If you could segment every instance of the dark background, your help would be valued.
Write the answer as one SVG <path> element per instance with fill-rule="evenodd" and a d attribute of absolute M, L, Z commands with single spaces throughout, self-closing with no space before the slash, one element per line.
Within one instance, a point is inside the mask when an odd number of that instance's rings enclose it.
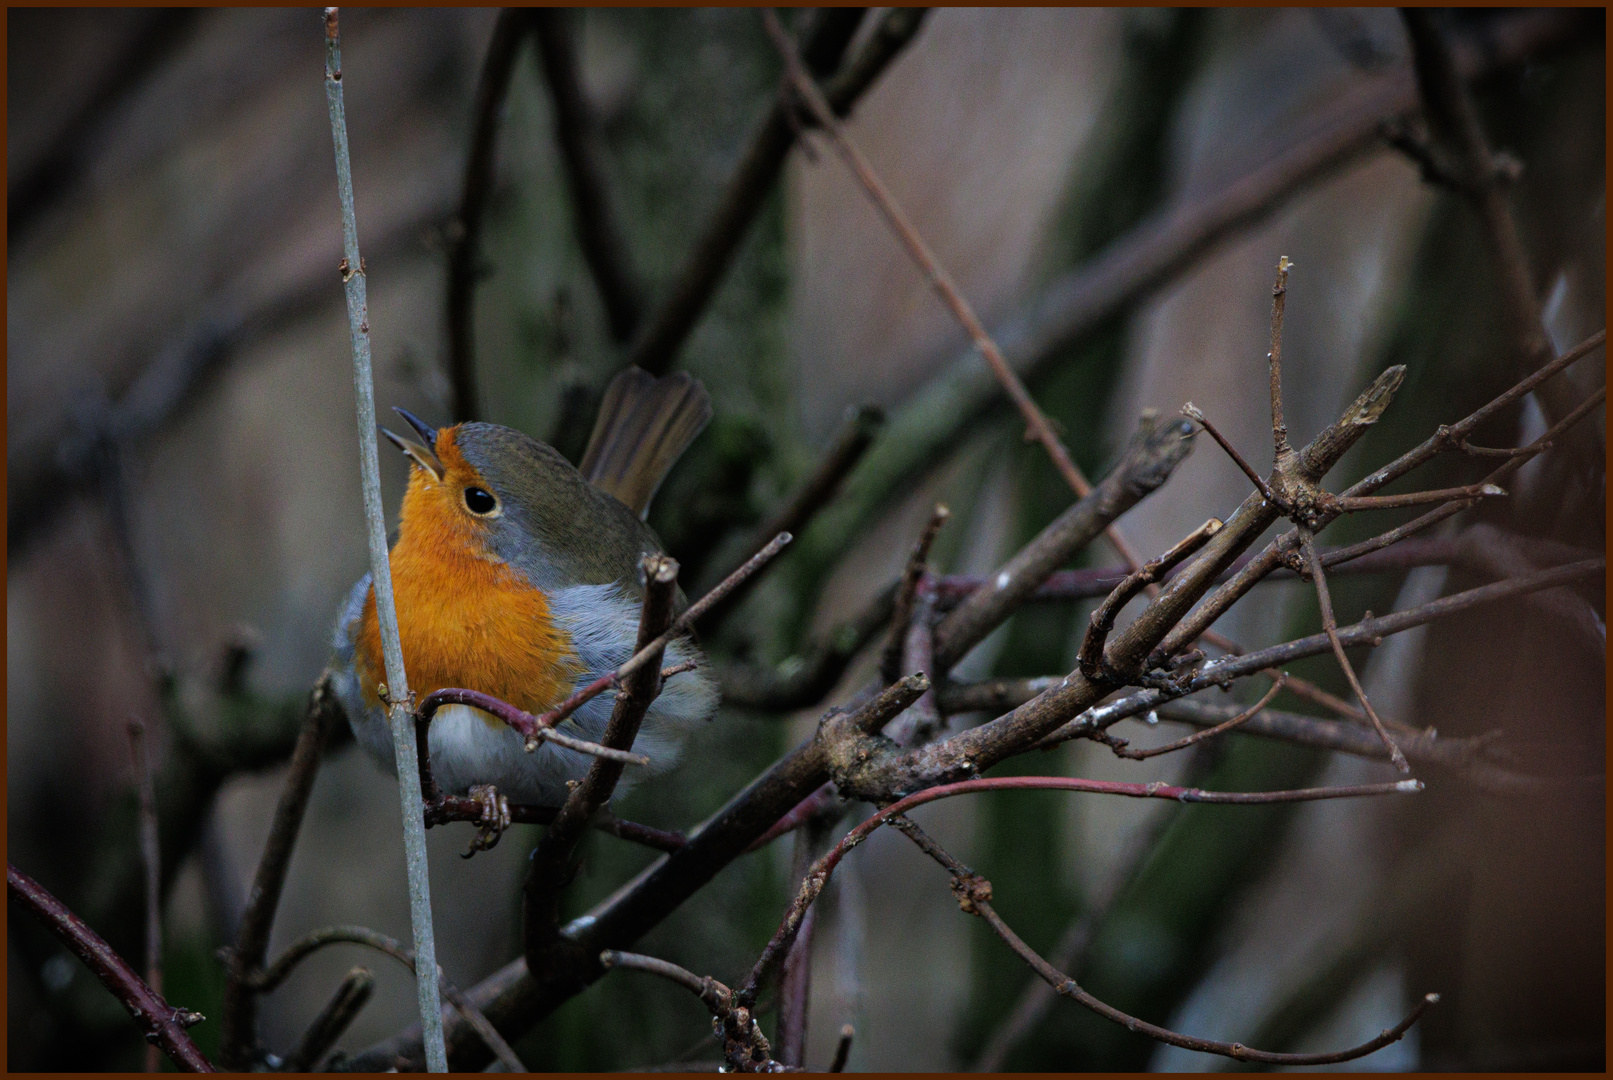
<path fill-rule="evenodd" d="M 365 565 L 320 19 L 314 11 L 8 11 L 7 854 L 139 962 L 127 719 L 156 726 L 165 804 L 186 808 L 165 824 L 167 997 L 211 1018 L 192 1033 L 212 1053 L 222 981 L 218 963 L 264 838 L 303 696 L 319 675 L 339 600 Z M 1181 810 L 1075 973 L 1101 998 L 1179 1030 L 1276 1049 L 1331 1049 L 1376 1035 L 1429 989 L 1444 997 L 1406 1040 L 1360 1062 L 1362 1068 L 1601 1070 L 1605 1065 L 1605 788 L 1505 800 L 1433 780 L 1424 796 L 1387 803 Z M 866 96 L 849 128 L 988 323 L 1022 311 L 1047 281 L 1288 144 L 1320 107 L 1409 58 L 1394 12 L 942 10 Z M 1389 363 L 1410 368 L 1393 409 L 1337 471 L 1341 486 L 1507 387 L 1491 270 L 1471 211 L 1386 147 L 1330 175 L 1062 354 L 1031 387 L 1089 474 L 1102 473 L 1146 405 L 1170 413 L 1192 399 L 1262 468 L 1269 431 L 1263 361 L 1272 266 L 1292 257 L 1285 358 L 1290 428 L 1306 438 Z M 822 139 L 813 162 L 796 152 L 676 362 L 709 387 L 717 416 L 663 490 L 650 518 L 695 583 L 811 471 L 848 406 L 871 401 L 897 410 L 966 343 Z M 377 400 L 446 423 L 444 263 L 494 11 L 350 10 L 342 14 L 346 100 L 376 352 Z M 611 197 L 652 305 L 666 290 L 776 89 L 780 65 L 754 11 L 597 10 L 574 15 L 584 89 L 600 127 Z M 1031 976 L 984 928 L 960 916 L 937 868 L 882 832 L 841 869 L 818 926 L 809 1063 L 823 1067 L 842 1022 L 858 1026 L 852 1069 L 966 1068 Z M 542 72 L 530 44 L 520 53 L 501 125 L 474 326 L 485 415 L 576 451 L 590 401 L 622 362 L 576 239 Z M 1069 504 L 1069 492 L 1004 407 L 995 409 L 830 552 L 803 542 L 709 646 L 717 659 L 778 659 L 851 614 L 896 571 L 931 504 L 953 507 L 935 559 L 944 570 L 986 573 Z M 1481 609 L 1375 652 L 1363 672 L 1382 712 L 1454 736 L 1501 729 L 1527 771 L 1566 776 L 1604 772 L 1604 643 L 1524 602 Z M 1587 12 L 1566 45 L 1476 87 L 1489 139 L 1525 165 L 1513 199 L 1558 349 L 1605 325 L 1605 74 L 1602 14 Z M 1176 811 L 1042 791 L 940 803 L 923 823 L 994 882 L 1001 913 L 1033 947 L 1048 949 L 1154 815 Z M 357 923 L 408 938 L 395 784 L 346 742 L 322 768 L 270 952 L 319 924 Z M 8 951 L 9 1068 L 137 1068 L 142 1043 L 113 999 L 36 927 L 13 916 Z M 622 1068 L 716 1057 L 703 1008 L 678 988 L 622 973 L 604 979 L 515 1044 L 531 1068 Z M 466 825 L 430 833 L 440 962 L 465 987 L 517 956 L 517 885 L 535 834 L 518 828 L 495 851 L 461 863 Z M 729 981 L 747 969 L 785 906 L 790 844 L 738 861 L 638 947 Z M 683 766 L 618 800 L 621 815 L 673 829 L 692 825 L 807 731 L 818 709 L 783 719 L 729 708 L 692 740 Z M 283 1053 L 352 964 L 377 971 L 378 993 L 340 1046 L 359 1049 L 409 1023 L 413 980 L 390 962 L 343 948 L 320 955 L 264 1003 L 265 1040 Z M 1227 1063 L 1157 1046 L 1062 1001 L 1007 1061 L 1008 1068 L 1203 1068 Z M 1604 482 L 1548 456 L 1481 516 L 1503 528 L 1602 549 Z M 1168 485 L 1122 522 L 1150 556 L 1243 497 L 1246 480 L 1205 440 Z M 1205 786 L 1279 787 L 1387 778 L 1380 766 L 1231 735 L 1211 758 Z M 1043 607 L 1020 614 L 964 665 L 974 676 L 1068 671 L 1085 609 Z M 1419 602 L 1475 582 L 1437 568 L 1339 582 L 1340 620 Z M 1251 647 L 1317 629 L 1314 597 L 1273 584 L 1221 625 Z M 212 773 L 179 751 L 149 674 L 152 654 L 171 665 L 185 713 L 239 753 Z M 1180 777 L 1177 758 L 1132 764 L 1083 742 L 1005 768 L 1135 780 Z M 593 835 L 569 910 L 581 913 L 650 857 Z M 1504 446 L 1544 430 L 1532 400 L 1479 440 Z M 1472 480 L 1472 464 L 1442 461 L 1417 477 L 1429 487 Z M 1338 670 L 1320 659 L 1293 669 L 1343 694 Z M 385 456 L 382 485 L 394 513 L 405 466 Z M 1600 355 L 1571 372 L 1579 395 L 1603 381 Z M 1382 518 L 1332 528 L 1329 544 L 1380 531 Z M 223 656 L 243 642 L 253 659 L 232 685 Z"/>

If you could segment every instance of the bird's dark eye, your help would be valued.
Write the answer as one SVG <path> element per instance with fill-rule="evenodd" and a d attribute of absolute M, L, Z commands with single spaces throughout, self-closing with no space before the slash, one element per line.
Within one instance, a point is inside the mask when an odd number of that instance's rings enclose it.
<path fill-rule="evenodd" d="M 470 511 L 478 515 L 487 515 L 497 508 L 497 501 L 492 494 L 479 487 L 469 487 L 464 490 L 464 498 L 465 504 Z"/>

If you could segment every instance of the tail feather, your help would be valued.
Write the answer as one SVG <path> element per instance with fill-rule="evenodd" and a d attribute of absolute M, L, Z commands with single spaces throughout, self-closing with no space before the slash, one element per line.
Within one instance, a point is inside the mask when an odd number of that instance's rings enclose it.
<path fill-rule="evenodd" d="M 634 365 L 619 373 L 607 387 L 596 422 L 579 468 L 585 478 L 644 517 L 652 499 L 668 472 L 709 421 L 713 410 L 703 385 L 685 372 L 677 372 L 658 379 Z"/>

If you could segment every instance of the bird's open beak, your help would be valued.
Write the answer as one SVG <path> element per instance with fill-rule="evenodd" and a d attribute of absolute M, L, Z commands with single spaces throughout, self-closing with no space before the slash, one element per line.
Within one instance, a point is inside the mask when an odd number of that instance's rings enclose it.
<path fill-rule="evenodd" d="M 424 440 L 423 444 L 399 436 L 384 428 L 380 430 L 398 449 L 408 456 L 420 467 L 428 472 L 438 481 L 442 481 L 445 475 L 445 469 L 434 450 L 437 434 L 436 430 L 407 410 L 395 408 L 396 412 L 405 419 Z"/>

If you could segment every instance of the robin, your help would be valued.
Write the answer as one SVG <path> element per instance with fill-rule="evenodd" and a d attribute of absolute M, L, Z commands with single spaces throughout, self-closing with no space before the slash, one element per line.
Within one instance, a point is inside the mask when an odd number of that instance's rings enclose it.
<path fill-rule="evenodd" d="M 401 643 L 410 689 L 420 696 L 446 686 L 482 691 L 538 715 L 628 659 L 634 651 L 643 592 L 641 559 L 664 548 L 643 518 L 665 475 L 711 418 L 711 403 L 701 384 L 683 372 L 658 379 L 631 367 L 611 381 L 579 469 L 543 442 L 504 426 L 471 422 L 437 430 L 399 408 L 421 442 L 383 432 L 413 462 L 390 560 Z M 437 710 L 428 732 L 432 773 L 444 793 L 476 796 L 495 813 L 510 801 L 558 807 L 594 759 L 546 741 L 529 754 L 522 736 L 496 717 L 472 706 L 450 705 Z M 334 631 L 335 687 L 359 744 L 395 773 L 393 741 L 380 689 L 385 681 L 374 589 L 367 573 L 351 591 Z M 697 645 L 686 636 L 667 646 L 665 664 L 695 666 L 670 677 L 643 721 L 634 749 L 651 757 L 653 772 L 672 765 L 685 730 L 713 713 L 719 697 Z M 559 726 L 566 733 L 597 743 L 605 730 L 616 696 L 610 690 L 589 701 Z"/>

